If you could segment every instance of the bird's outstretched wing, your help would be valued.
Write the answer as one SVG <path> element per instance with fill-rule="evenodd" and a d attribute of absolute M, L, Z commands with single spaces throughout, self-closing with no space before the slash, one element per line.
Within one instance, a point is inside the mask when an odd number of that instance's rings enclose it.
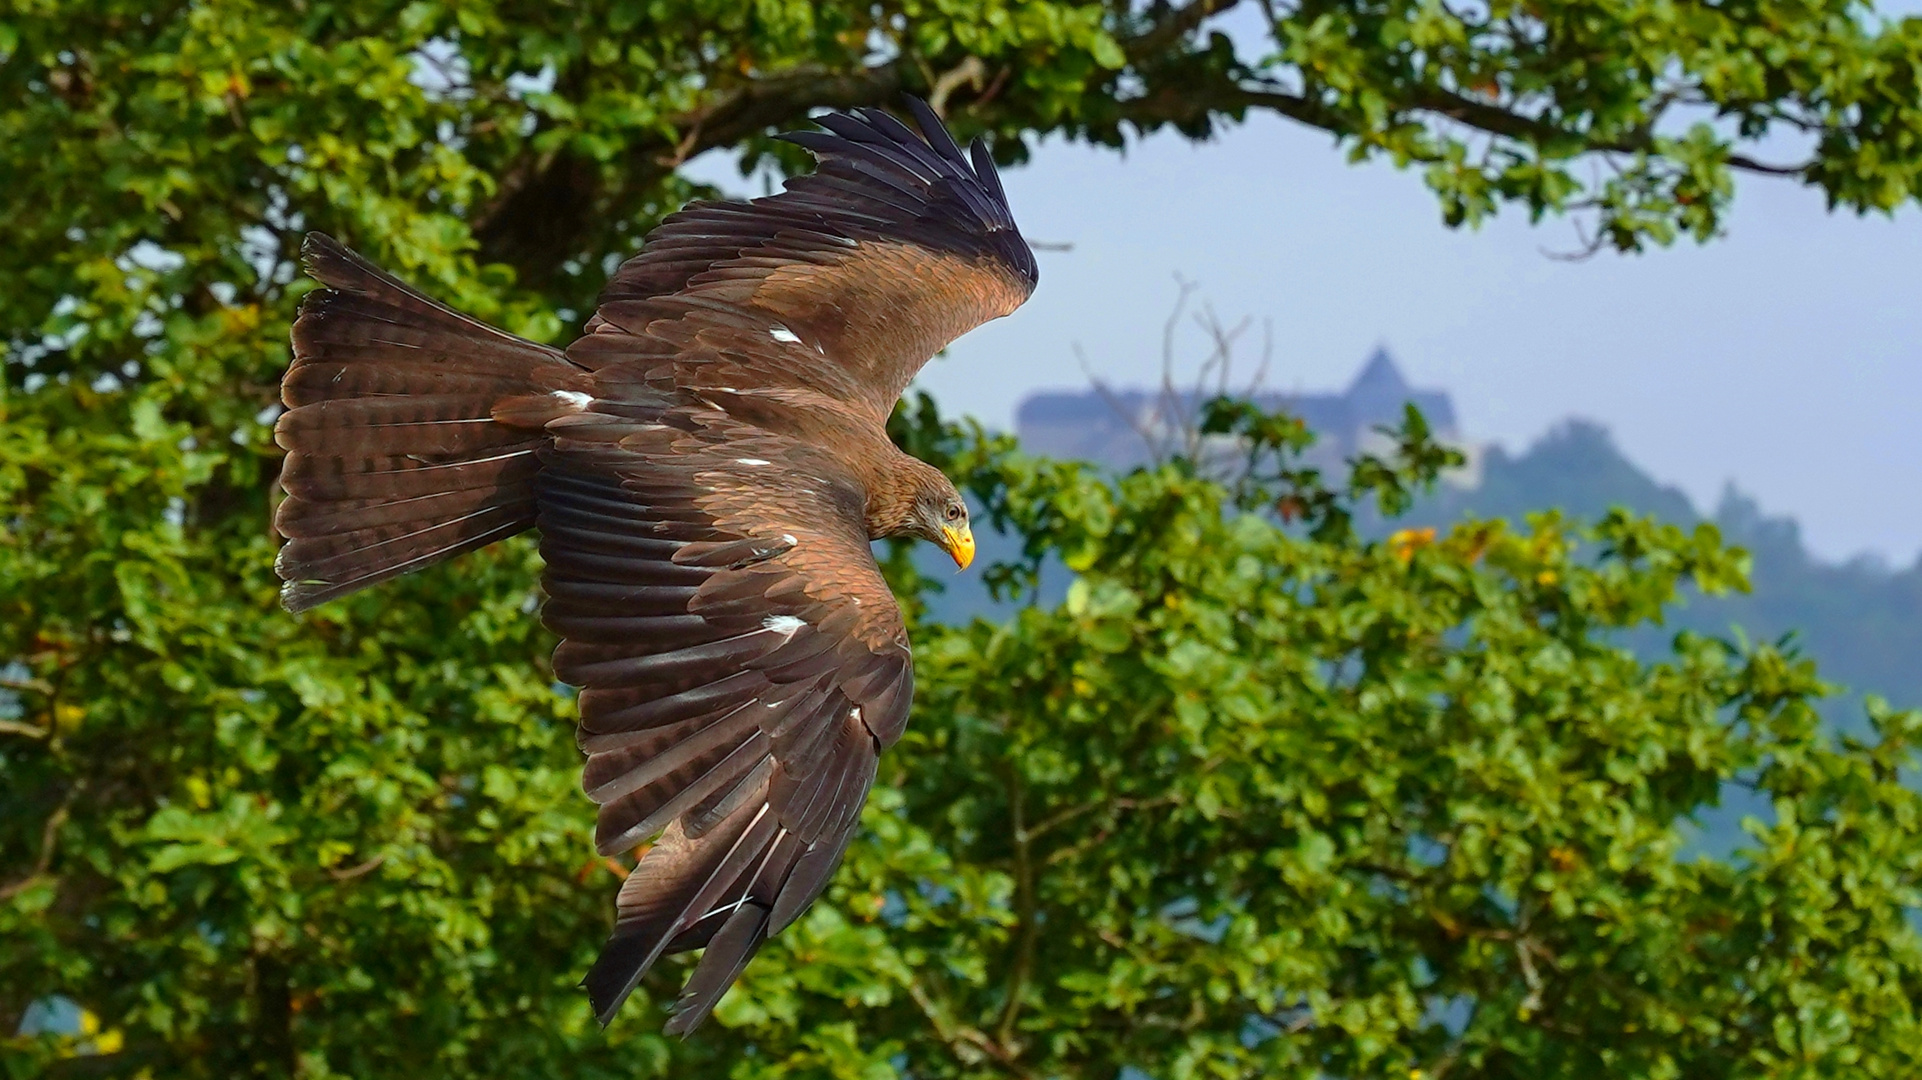
<path fill-rule="evenodd" d="M 926 139 L 886 112 L 869 108 L 817 118 L 825 130 L 784 135 L 820 159 L 815 173 L 790 179 L 780 194 L 744 202 L 696 202 L 666 219 L 609 282 L 585 336 L 569 349 L 570 358 L 592 369 L 629 360 L 634 337 L 647 334 L 651 324 L 683 322 L 680 329 L 652 331 L 698 344 L 712 304 L 763 316 L 763 331 L 807 348 L 801 362 L 764 363 L 693 346 L 684 350 L 671 378 L 680 386 L 822 393 L 880 424 L 918 370 L 939 350 L 973 327 L 1017 309 L 1039 278 L 1033 255 L 1017 229 L 992 161 L 979 141 L 965 155 L 925 103 L 908 99 Z"/>
<path fill-rule="evenodd" d="M 900 737 L 912 692 L 912 668 L 900 612 L 870 553 L 862 511 L 864 494 L 832 455 L 794 439 L 765 432 L 686 398 L 669 408 L 613 407 L 624 415 L 591 410 L 555 419 L 536 490 L 548 599 L 542 619 L 565 639 L 554 656 L 557 677 L 580 687 L 581 744 L 587 756 L 583 786 L 600 805 L 596 842 L 603 853 L 622 851 L 659 834 L 619 892 L 615 933 L 585 981 L 597 1016 L 606 1023 L 648 968 L 663 954 L 706 947 L 666 1030 L 683 1034 L 702 1022 L 763 940 L 790 922 L 822 892 L 849 839 L 874 776 L 879 750 Z"/>

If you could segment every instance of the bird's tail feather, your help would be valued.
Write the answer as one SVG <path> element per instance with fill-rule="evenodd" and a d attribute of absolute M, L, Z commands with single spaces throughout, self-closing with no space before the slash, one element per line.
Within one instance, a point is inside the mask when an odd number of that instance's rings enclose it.
<path fill-rule="evenodd" d="M 281 387 L 287 410 L 276 426 L 276 440 L 288 452 L 281 479 L 287 494 L 276 515 L 275 526 L 288 539 L 277 560 L 284 606 L 295 612 L 528 529 L 535 521 L 533 482 L 546 435 L 528 401 L 587 389 L 589 375 L 555 350 L 494 329 L 432 301 L 324 234 L 313 233 L 302 247 L 307 269 L 326 287 L 309 295 L 292 330 L 294 359 Z M 501 414 L 501 402 L 521 402 Z"/>

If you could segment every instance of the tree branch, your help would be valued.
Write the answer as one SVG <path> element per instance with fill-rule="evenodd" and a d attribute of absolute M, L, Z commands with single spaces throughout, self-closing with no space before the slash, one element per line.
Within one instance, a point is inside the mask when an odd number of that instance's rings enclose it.
<path fill-rule="evenodd" d="M 1198 27 L 1207 19 L 1237 6 L 1240 0 L 1195 0 L 1186 6 L 1177 9 L 1150 29 L 1123 44 L 1123 52 L 1131 62 L 1155 55 Z"/>
<path fill-rule="evenodd" d="M 1794 177 L 1804 176 L 1815 163 L 1813 159 L 1793 165 L 1780 165 L 1762 162 L 1742 154 L 1730 154 L 1727 159 L 1728 164 L 1732 167 L 1746 171 L 1775 176 Z"/>
<path fill-rule="evenodd" d="M 986 68 L 978 56 L 970 54 L 954 67 L 934 80 L 928 99 L 929 106 L 945 120 L 947 116 L 947 100 L 954 90 L 965 83 L 978 92 L 984 84 L 987 74 Z"/>
<path fill-rule="evenodd" d="M 1027 830 L 1025 818 L 1025 792 L 1020 780 L 1011 767 L 1008 780 L 1014 844 L 1015 896 L 1018 935 L 1007 981 L 1006 996 L 996 1027 L 995 1041 L 1005 1048 L 1011 1046 L 1026 982 L 1032 970 L 1039 931 L 1033 861 L 1031 857 L 1033 836 Z"/>
<path fill-rule="evenodd" d="M 1340 113 L 1311 98 L 1263 86 L 1247 86 L 1225 83 L 1211 88 L 1170 87 L 1121 103 L 1121 117 L 1142 129 L 1197 120 L 1204 114 L 1262 109 L 1338 135 L 1353 133 L 1353 126 Z M 1644 133 L 1613 140 L 1600 140 L 1500 106 L 1477 101 L 1437 88 L 1422 88 L 1405 105 L 1410 109 L 1445 117 L 1481 132 L 1537 146 L 1560 141 L 1579 140 L 1586 152 L 1615 153 L 1653 152 L 1654 136 Z M 1731 168 L 1762 175 L 1793 177 L 1805 175 L 1812 162 L 1783 165 L 1765 162 L 1734 152 L 1726 159 Z"/>
<path fill-rule="evenodd" d="M 55 853 L 59 830 L 65 824 L 74 803 L 85 784 L 81 781 L 73 784 L 43 826 L 40 846 L 41 850 L 32 869 L 22 878 L 0 887 L 0 903 L 8 900 L 26 889 L 49 871 Z"/>
<path fill-rule="evenodd" d="M 953 1023 L 939 1005 L 919 982 L 911 979 L 907 987 L 910 998 L 934 1029 L 936 1036 L 962 1064 L 972 1066 L 984 1058 L 992 1060 L 1017 1080 L 1031 1080 L 1031 1074 L 1001 1045 L 977 1028 Z"/>
<path fill-rule="evenodd" d="M 546 280 L 571 255 L 594 215 L 628 216 L 647 193 L 689 159 L 709 149 L 733 145 L 774 125 L 793 122 L 815 106 L 840 109 L 889 103 L 904 87 L 900 60 L 850 73 L 801 70 L 754 80 L 720 93 L 708 103 L 669 122 L 669 134 L 636 142 L 622 159 L 627 171 L 618 190 L 604 191 L 599 166 L 564 151 L 518 163 L 502 181 L 500 194 L 471 220 L 484 260 L 512 264 L 530 284 Z"/>
<path fill-rule="evenodd" d="M 351 868 L 341 869 L 330 869 L 326 872 L 335 882 L 345 882 L 364 875 L 378 869 L 385 861 L 387 857 L 386 853 L 380 853 Z"/>

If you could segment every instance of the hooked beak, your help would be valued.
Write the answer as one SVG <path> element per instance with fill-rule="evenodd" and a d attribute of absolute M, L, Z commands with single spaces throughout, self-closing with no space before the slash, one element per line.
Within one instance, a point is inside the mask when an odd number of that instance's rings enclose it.
<path fill-rule="evenodd" d="M 965 524 L 958 527 L 942 525 L 943 546 L 961 569 L 966 569 L 972 563 L 975 553 L 975 544 L 970 527 Z"/>

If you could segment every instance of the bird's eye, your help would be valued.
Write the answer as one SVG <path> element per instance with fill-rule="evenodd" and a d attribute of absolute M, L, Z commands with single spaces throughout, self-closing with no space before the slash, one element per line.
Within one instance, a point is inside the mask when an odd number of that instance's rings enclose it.
<path fill-rule="evenodd" d="M 949 504 L 945 511 L 945 516 L 948 521 L 952 522 L 960 520 L 963 512 L 961 507 L 954 504 Z"/>

